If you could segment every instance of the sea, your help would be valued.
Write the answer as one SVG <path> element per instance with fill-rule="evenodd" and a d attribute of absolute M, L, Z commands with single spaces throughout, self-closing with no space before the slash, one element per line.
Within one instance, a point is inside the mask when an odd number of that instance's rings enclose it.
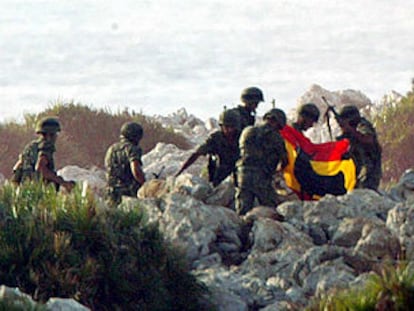
<path fill-rule="evenodd" d="M 98 0 L 0 0 L 0 122 L 21 121 L 26 114 L 38 113 L 57 103 L 80 103 L 90 107 L 114 112 L 133 111 L 151 115 L 169 115 L 182 108 L 202 119 L 217 117 L 224 107 L 237 106 L 241 91 L 247 86 L 258 86 L 263 90 L 265 98 L 258 111 L 259 115 L 270 109 L 272 100 L 283 109 L 291 109 L 311 85 L 317 84 L 330 91 L 359 90 L 375 102 L 392 91 L 404 94 L 411 89 L 411 80 L 414 76 L 414 0 L 306 0 L 258 0 L 254 1 L 232 0 Z"/>

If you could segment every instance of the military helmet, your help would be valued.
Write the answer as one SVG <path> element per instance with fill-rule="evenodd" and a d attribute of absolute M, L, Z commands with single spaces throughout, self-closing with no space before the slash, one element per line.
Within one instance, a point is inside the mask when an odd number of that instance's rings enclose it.
<path fill-rule="evenodd" d="M 50 117 L 46 117 L 39 120 L 36 125 L 35 131 L 37 134 L 42 133 L 56 133 L 61 131 L 60 122 L 56 119 L 58 118 Z"/>
<path fill-rule="evenodd" d="M 255 101 L 260 102 L 264 101 L 264 99 L 263 92 L 257 87 L 248 87 L 243 90 L 241 96 L 241 100 L 244 102 Z"/>
<path fill-rule="evenodd" d="M 277 122 L 280 126 L 280 128 L 282 128 L 286 125 L 287 121 L 287 118 L 285 113 L 283 110 L 276 108 L 274 108 L 272 109 L 266 113 L 265 114 L 263 118 L 264 120 L 273 119 L 277 121 Z"/>
<path fill-rule="evenodd" d="M 236 129 L 240 130 L 241 125 L 240 114 L 239 115 L 238 111 L 234 110 L 230 109 L 232 110 L 226 110 L 221 113 L 219 117 L 219 123 L 220 127 L 222 125 L 236 128 Z"/>
<path fill-rule="evenodd" d="M 299 110 L 298 112 L 301 116 L 309 118 L 315 122 L 317 122 L 319 118 L 320 114 L 320 112 L 317 106 L 313 103 L 307 103 L 303 105 L 302 105 Z"/>
<path fill-rule="evenodd" d="M 359 121 L 361 118 L 360 113 L 357 107 L 353 105 L 349 105 L 343 107 L 339 114 L 339 118 L 342 119 L 352 120 Z"/>
<path fill-rule="evenodd" d="M 129 140 L 137 140 L 139 141 L 143 136 L 143 129 L 141 125 L 135 122 L 127 122 L 123 124 L 121 128 L 121 136 L 122 136 Z"/>

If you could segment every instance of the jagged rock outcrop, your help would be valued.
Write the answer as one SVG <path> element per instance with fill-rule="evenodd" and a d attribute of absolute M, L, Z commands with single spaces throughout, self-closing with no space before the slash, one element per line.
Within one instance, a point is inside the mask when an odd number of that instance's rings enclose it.
<path fill-rule="evenodd" d="M 138 198 L 125 198 L 123 204 L 133 207 L 137 204 L 147 212 L 149 220 L 158 223 L 166 238 L 175 245 L 184 249 L 195 275 L 209 287 L 219 310 L 265 310 L 303 309 L 312 297 L 335 287 L 346 287 L 350 285 L 362 284 L 382 260 L 395 260 L 404 254 L 408 260 L 414 260 L 414 214 L 413 210 L 414 183 L 410 178 L 402 177 L 399 184 L 399 195 L 375 192 L 371 190 L 357 190 L 342 196 L 327 195 L 318 201 L 303 202 L 291 199 L 278 207 L 278 211 L 285 216 L 285 223 L 274 220 L 274 211 L 266 207 L 258 207 L 241 219 L 232 209 L 234 189 L 230 178 L 214 189 L 202 176 L 206 161 L 202 157 L 184 173 L 177 178 L 172 177 L 192 151 L 182 151 L 171 145 L 159 144 L 142 158 L 148 181 L 138 192 Z M 365 95 L 356 91 L 330 92 L 314 84 L 298 101 L 298 107 L 305 102 L 315 102 L 323 114 L 327 107 L 320 97 L 324 96 L 339 110 L 345 104 L 356 104 L 363 113 L 371 114 L 375 107 Z M 174 115 L 174 121 L 159 120 L 168 126 L 180 128 L 187 135 L 199 135 L 191 141 L 196 145 L 204 140 L 208 132 L 217 126 L 212 118 L 210 126 L 202 125 L 199 120 L 186 114 L 184 109 Z M 66 179 L 87 180 L 97 192 L 105 181 L 97 181 L 82 170 L 76 175 L 76 167 L 59 171 Z M 321 119 L 316 128 L 305 133 L 315 142 L 330 140 L 326 126 Z M 333 136 L 340 133 L 332 118 Z M 162 170 L 161 179 L 154 179 L 154 173 L 158 174 Z M 289 115 L 293 121 L 296 113 L 294 109 Z M 102 177 L 103 172 L 89 172 Z"/>
<path fill-rule="evenodd" d="M 339 112 L 343 106 L 351 104 L 357 106 L 363 115 L 369 116 L 375 106 L 368 97 L 363 94 L 362 92 L 353 90 L 347 90 L 332 92 L 325 89 L 318 85 L 314 84 L 298 99 L 296 107 L 288 113 L 288 120 L 295 120 L 298 108 L 303 104 L 311 102 L 317 105 L 321 113 L 321 116 L 318 123 L 312 128 L 307 131 L 306 134 L 315 143 L 330 141 L 331 139 L 324 115 L 328 107 L 321 97 L 325 97 L 329 104 L 335 107 L 336 111 Z M 333 139 L 340 134 L 340 129 L 331 113 L 330 123 Z"/>
<path fill-rule="evenodd" d="M 153 180 L 168 185 L 161 194 L 145 196 L 139 199 L 125 198 L 123 204 L 133 205 L 137 204 L 147 212 L 149 220 L 158 223 L 166 238 L 175 245 L 184 249 L 193 268 L 193 273 L 211 289 L 220 310 L 269 310 L 273 307 L 292 306 L 301 309 L 308 303 L 310 297 L 335 287 L 342 287 L 363 282 L 376 265 L 385 259 L 395 260 L 404 253 L 409 260 L 414 260 L 414 246 L 413 207 L 411 201 L 397 202 L 388 197 L 370 190 L 356 190 L 346 195 L 337 197 L 328 195 L 315 202 L 289 201 L 281 204 L 277 210 L 285 216 L 286 222 L 277 222 L 268 207 L 258 207 L 241 219 L 231 208 L 208 203 L 211 197 L 217 194 L 204 179 L 185 173 L 177 179 Z M 226 182 L 223 186 L 232 189 L 232 183 Z"/>
<path fill-rule="evenodd" d="M 161 124 L 166 128 L 171 128 L 177 133 L 179 133 L 186 137 L 188 141 L 194 145 L 194 146 L 201 143 L 207 135 L 210 132 L 218 128 L 218 123 L 215 117 L 210 118 L 205 122 L 198 118 L 192 115 L 188 114 L 185 108 L 181 108 L 176 112 L 166 116 L 161 116 L 157 115 L 152 117 L 155 121 L 157 121 Z"/>
<path fill-rule="evenodd" d="M 296 107 L 286 112 L 289 122 L 293 122 L 296 118 L 297 109 L 303 104 L 310 102 L 316 103 L 321 112 L 321 118 L 316 126 L 308 130 L 306 135 L 310 137 L 314 143 L 329 141 L 330 140 L 328 128 L 323 116 L 327 108 L 326 104 L 322 99 L 322 95 L 328 100 L 329 104 L 334 106 L 338 112 L 345 105 L 351 104 L 356 106 L 361 109 L 361 113 L 366 116 L 373 114 L 382 107 L 393 105 L 400 100 L 401 95 L 395 92 L 384 96 L 378 105 L 374 104 L 368 97 L 361 92 L 353 90 L 329 91 L 314 83 L 297 101 Z M 191 143 L 195 146 L 203 142 L 206 136 L 213 131 L 218 129 L 218 125 L 217 116 L 213 116 L 204 122 L 200 119 L 192 115 L 188 114 L 185 108 L 178 109 L 178 111 L 167 116 L 153 116 L 152 118 L 161 123 L 164 127 L 173 129 L 177 133 L 182 134 Z M 340 130 L 332 116 L 331 121 L 332 133 L 334 138 L 339 135 Z M 256 117 L 260 121 L 261 117 Z"/>
<path fill-rule="evenodd" d="M 202 201 L 191 196 L 191 190 L 184 194 L 178 187 L 156 199 L 125 199 L 123 204 L 138 204 L 147 211 L 150 220 L 158 222 L 163 233 L 173 244 L 183 247 L 193 267 L 193 272 L 214 291 L 215 297 L 219 297 L 219 310 L 231 310 L 235 304 L 242 310 L 264 309 L 275 304 L 305 306 L 309 296 L 316 295 L 336 286 L 345 287 L 373 269 L 374 265 L 385 259 L 396 260 L 401 254 L 401 249 L 409 249 L 412 257 L 412 244 L 414 230 L 410 226 L 408 213 L 410 208 L 370 190 L 359 190 L 340 197 L 327 196 L 318 201 L 310 202 L 285 202 L 278 209 L 286 218 L 286 222 L 279 222 L 273 219 L 271 212 L 265 212 L 266 207 L 258 207 L 258 212 L 252 211 L 253 216 L 241 218 L 230 208 L 205 203 L 206 197 Z M 316 241 L 310 228 L 319 228 L 325 237 Z M 405 229 L 401 229 L 401 224 L 406 224 Z M 182 178 L 190 178 L 189 174 Z"/>
<path fill-rule="evenodd" d="M 147 180 L 155 178 L 154 174 L 159 175 L 158 178 L 166 178 L 166 176 L 173 176 L 180 168 L 194 150 L 181 150 L 174 145 L 170 144 L 158 143 L 152 150 L 145 154 L 142 158 Z M 186 170 L 186 172 L 195 175 L 200 175 L 202 169 L 206 164 L 206 157 L 200 157 L 197 161 Z"/>
<path fill-rule="evenodd" d="M 391 188 L 390 193 L 391 197 L 395 200 L 400 202 L 407 201 L 413 202 L 414 200 L 414 169 L 409 168 L 402 175 L 399 181 L 395 186 Z"/>

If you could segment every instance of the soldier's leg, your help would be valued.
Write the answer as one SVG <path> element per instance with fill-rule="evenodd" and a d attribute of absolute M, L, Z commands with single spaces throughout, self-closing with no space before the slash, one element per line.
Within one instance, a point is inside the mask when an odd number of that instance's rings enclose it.
<path fill-rule="evenodd" d="M 377 190 L 379 186 L 381 177 L 381 169 L 377 169 L 374 165 L 374 163 L 368 163 L 366 166 L 366 173 L 363 179 L 361 179 L 362 188 L 366 188 L 374 190 Z"/>
<path fill-rule="evenodd" d="M 261 205 L 267 206 L 271 208 L 274 208 L 274 210 L 276 214 L 277 220 L 282 221 L 284 220 L 284 216 L 278 213 L 276 209 L 277 209 L 277 205 L 281 202 L 281 200 L 270 182 L 266 187 L 261 187 L 261 188 L 257 195 L 258 200 Z"/>
<path fill-rule="evenodd" d="M 252 209 L 255 197 L 254 193 L 249 189 L 245 187 L 241 188 L 237 188 L 236 190 L 235 199 L 235 204 L 236 212 L 240 215 L 245 215 L 248 211 Z"/>
<path fill-rule="evenodd" d="M 262 205 L 272 207 L 276 207 L 278 204 L 280 200 L 279 200 L 278 196 L 273 187 L 262 187 L 258 192 L 257 197 L 260 205 Z"/>
<path fill-rule="evenodd" d="M 120 192 L 116 189 L 112 188 L 107 188 L 106 191 L 106 203 L 111 207 L 115 207 L 120 204 L 121 200 L 121 196 Z"/>

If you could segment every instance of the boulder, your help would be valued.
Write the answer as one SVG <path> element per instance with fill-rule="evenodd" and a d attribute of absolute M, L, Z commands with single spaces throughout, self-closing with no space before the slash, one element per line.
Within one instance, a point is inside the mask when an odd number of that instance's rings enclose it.
<path fill-rule="evenodd" d="M 399 258 L 401 252 L 401 248 L 400 243 L 398 238 L 390 229 L 386 227 L 385 223 L 372 222 L 364 225 L 362 229 L 361 236 L 357 243 L 355 247 L 355 251 L 362 253 L 368 257 L 376 260 L 391 259 L 391 260 Z"/>
<path fill-rule="evenodd" d="M 405 171 L 396 185 L 390 189 L 390 193 L 389 194 L 391 198 L 392 199 L 398 202 L 408 201 L 410 202 L 414 202 L 414 169 L 410 168 Z"/>

